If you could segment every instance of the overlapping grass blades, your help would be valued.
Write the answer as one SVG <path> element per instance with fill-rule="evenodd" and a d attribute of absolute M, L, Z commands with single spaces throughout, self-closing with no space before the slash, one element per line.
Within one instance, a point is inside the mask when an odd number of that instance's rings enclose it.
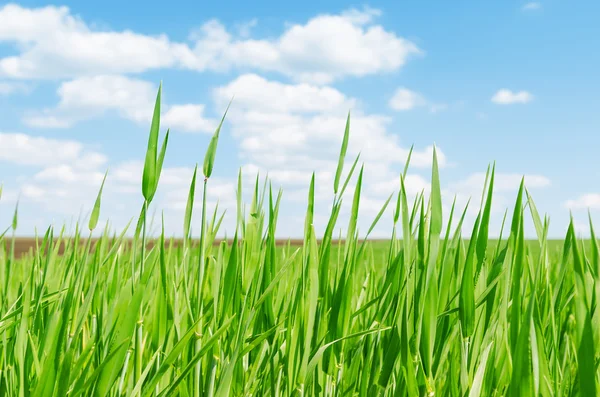
<path fill-rule="evenodd" d="M 242 202 L 242 174 L 238 176 L 236 228 L 232 244 L 214 242 L 223 218 L 216 210 L 209 219 L 203 199 L 200 244 L 191 237 L 196 170 L 191 184 L 183 225 L 184 243 L 177 246 L 162 233 L 153 248 L 145 250 L 147 212 L 157 188 L 169 134 L 158 153 L 160 95 L 158 91 L 142 182 L 143 206 L 133 242 L 128 245 L 124 230 L 118 237 L 105 230 L 96 244 L 80 239 L 79 229 L 70 239 L 49 227 L 33 254 L 15 259 L 13 246 L 19 212 L 14 211 L 13 237 L 0 236 L 0 394 L 22 396 L 170 396 L 304 396 L 423 396 L 575 396 L 598 396 L 600 344 L 600 254 L 590 219 L 592 242 L 578 240 L 571 222 L 560 251 L 547 237 L 548 218 L 542 219 L 522 181 L 505 238 L 492 243 L 489 237 L 495 167 L 488 171 L 477 218 L 466 241 L 462 235 L 466 210 L 453 205 L 450 214 L 442 214 L 440 179 L 434 150 L 430 198 L 421 193 L 410 203 L 405 187 L 409 159 L 399 179 L 390 240 L 373 244 L 359 237 L 358 218 L 364 173 L 357 157 L 344 176 L 345 156 L 351 129 L 349 114 L 334 181 L 332 210 L 325 231 L 315 230 L 315 177 L 310 180 L 303 245 L 276 246 L 276 228 L 282 195 L 257 177 L 249 209 Z M 345 192 L 355 182 L 344 243 L 334 242 Z M 203 194 L 209 188 L 222 122 L 209 145 L 203 164 Z M 524 227 L 528 208 L 538 239 L 525 241 Z M 98 225 L 103 182 L 88 225 L 91 231 Z M 373 227 L 385 215 L 391 196 L 372 223 Z"/>

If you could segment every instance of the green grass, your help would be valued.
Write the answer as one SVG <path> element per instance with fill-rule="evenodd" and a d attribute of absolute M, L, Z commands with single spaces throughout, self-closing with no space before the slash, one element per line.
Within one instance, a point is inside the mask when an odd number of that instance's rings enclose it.
<path fill-rule="evenodd" d="M 358 237 L 357 226 L 363 175 L 357 157 L 351 170 L 342 168 L 351 124 L 348 119 L 333 191 L 335 197 L 327 230 L 314 231 L 314 177 L 309 188 L 303 245 L 277 248 L 275 236 L 281 193 L 255 186 L 249 206 L 242 203 L 240 174 L 235 243 L 212 246 L 223 218 L 217 213 L 208 214 L 203 201 L 200 245 L 191 244 L 190 226 L 196 185 L 196 172 L 190 187 L 190 199 L 184 220 L 184 244 L 175 248 L 162 232 L 159 243 L 146 250 L 146 215 L 159 184 L 169 133 L 158 150 L 160 99 L 159 90 L 149 138 L 141 192 L 144 199 L 132 246 L 106 229 L 93 249 L 78 241 L 89 233 L 79 229 L 73 239 L 49 227 L 33 254 L 16 259 L 11 247 L 19 216 L 16 210 L 11 232 L 0 237 L 0 395 L 31 396 L 404 396 L 598 396 L 600 344 L 600 258 L 595 236 L 585 243 L 577 239 L 571 222 L 562 241 L 547 240 L 548 220 L 540 217 L 523 184 L 499 240 L 490 239 L 488 229 L 495 169 L 489 170 L 477 220 L 469 235 L 461 235 L 464 209 L 454 207 L 451 214 L 442 214 L 440 186 L 434 151 L 431 195 L 409 203 L 402 188 L 408 165 L 399 179 L 399 196 L 390 198 L 375 220 L 376 224 L 387 205 L 394 206 L 394 226 L 387 241 L 372 243 Z M 210 143 L 202 170 L 202 191 L 209 190 L 220 126 Z M 353 203 L 344 245 L 335 243 L 342 199 Z M 101 187 L 88 226 L 90 236 L 101 211 Z M 524 218 L 532 219 L 538 239 L 524 240 Z M 358 178 L 353 192 L 349 191 L 352 175 Z M 57 253 L 61 243 L 67 244 L 62 256 Z"/>

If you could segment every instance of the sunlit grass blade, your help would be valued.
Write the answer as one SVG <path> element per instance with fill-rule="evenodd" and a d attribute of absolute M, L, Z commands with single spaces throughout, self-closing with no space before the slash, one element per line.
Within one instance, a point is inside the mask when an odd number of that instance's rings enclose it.
<path fill-rule="evenodd" d="M 96 227 L 100 213 L 101 199 L 103 189 L 108 172 L 108 170 L 105 174 L 100 187 L 91 215 L 89 220 L 88 227 L 90 231 L 94 230 Z"/>
<path fill-rule="evenodd" d="M 153 195 L 156 183 L 156 171 L 158 138 L 160 126 L 160 113 L 161 103 L 162 81 L 159 86 L 154 108 L 149 137 L 143 172 L 142 185 L 142 190 L 145 200 L 150 202 Z"/>
<path fill-rule="evenodd" d="M 350 113 L 349 111 L 347 118 L 345 130 L 341 147 L 340 152 L 338 163 L 334 179 L 334 194 L 337 194 L 340 180 L 343 169 L 344 162 L 348 144 L 349 139 L 350 121 Z"/>
<path fill-rule="evenodd" d="M 231 104 L 231 101 L 230 101 L 221 120 L 210 141 L 204 158 L 203 171 L 205 178 L 210 178 L 212 174 L 213 169 L 215 160 L 218 141 L 221 129 L 228 111 Z"/>

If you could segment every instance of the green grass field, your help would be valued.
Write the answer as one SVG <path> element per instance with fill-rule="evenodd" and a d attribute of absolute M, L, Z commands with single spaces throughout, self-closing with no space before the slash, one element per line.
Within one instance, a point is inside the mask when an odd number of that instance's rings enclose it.
<path fill-rule="evenodd" d="M 443 214 L 436 155 L 434 150 L 430 197 L 419 196 L 410 206 L 403 185 L 406 169 L 399 177 L 400 194 L 389 199 L 375 220 L 376 224 L 388 206 L 393 207 L 394 225 L 387 241 L 370 242 L 357 236 L 357 215 L 360 207 L 362 172 L 356 160 L 350 171 L 343 167 L 349 132 L 347 124 L 333 190 L 335 197 L 327 229 L 313 230 L 314 203 L 314 177 L 308 193 L 303 244 L 278 247 L 275 235 L 281 195 L 256 187 L 251 204 L 243 206 L 239 185 L 236 235 L 232 244 L 213 245 L 222 219 L 220 214 L 206 214 L 206 206 L 193 208 L 196 174 L 191 182 L 182 246 L 174 247 L 163 233 L 152 249 L 146 249 L 146 214 L 158 186 L 169 133 L 159 147 L 160 90 L 150 132 L 142 182 L 143 206 L 132 244 L 124 244 L 125 232 L 104 231 L 95 247 L 77 242 L 95 231 L 101 209 L 102 188 L 87 225 L 81 225 L 72 239 L 49 227 L 32 254 L 15 259 L 10 230 L 2 236 L 0 258 L 0 395 L 19 396 L 581 396 L 598 396 L 600 345 L 600 255 L 593 228 L 591 241 L 576 240 L 573 224 L 565 225 L 565 240 L 547 240 L 548 220 L 540 216 L 523 183 L 498 241 L 488 238 L 495 169 L 489 169 L 477 219 L 468 235 L 461 235 L 465 210 L 454 206 L 450 214 Z M 198 182 L 205 193 L 209 186 L 219 135 L 220 125 L 208 148 Z M 203 211 L 200 236 L 189 235 L 192 211 Z M 349 219 L 338 220 L 342 199 L 353 203 Z M 525 240 L 524 219 L 533 221 L 538 238 Z M 347 232 L 343 246 L 332 242 L 342 221 Z M 192 245 L 191 238 L 200 238 L 200 244 Z M 13 232 L 19 221 L 15 210 Z M 357 185 L 348 186 L 353 174 Z"/>

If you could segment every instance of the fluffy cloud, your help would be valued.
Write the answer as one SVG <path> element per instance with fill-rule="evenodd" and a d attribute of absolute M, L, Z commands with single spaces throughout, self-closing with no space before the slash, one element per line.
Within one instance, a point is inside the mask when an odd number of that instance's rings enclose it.
<path fill-rule="evenodd" d="M 336 15 L 319 15 L 302 24 L 289 24 L 281 36 L 270 39 L 248 39 L 250 25 L 239 28 L 240 34 L 233 35 L 217 20 L 208 21 L 191 35 L 189 43 L 173 42 L 165 35 L 150 36 L 128 31 L 95 30 L 79 17 L 72 14 L 67 7 L 48 6 L 39 8 L 26 8 L 12 3 L 0 8 L 0 41 L 15 45 L 20 53 L 0 59 L 0 76 L 31 79 L 80 77 L 85 75 L 137 73 L 158 68 L 181 68 L 199 71 L 226 71 L 232 68 L 253 68 L 259 70 L 278 72 L 298 80 L 325 83 L 347 76 L 362 76 L 375 73 L 393 71 L 402 67 L 410 57 L 422 52 L 415 44 L 373 23 L 380 11 L 371 9 L 357 10 L 353 9 Z"/>
<path fill-rule="evenodd" d="M 70 163 L 75 165 L 84 169 L 94 168 L 105 164 L 107 160 L 103 154 L 87 149 L 80 142 L 69 140 L 58 140 L 18 133 L 0 133 L 0 161 L 21 165 L 51 166 L 66 163 Z"/>
<path fill-rule="evenodd" d="M 399 87 L 395 92 L 392 98 L 390 99 L 389 104 L 390 107 L 395 110 L 404 111 L 414 109 L 415 107 L 422 106 L 426 104 L 424 97 L 420 94 L 403 87 Z"/>
<path fill-rule="evenodd" d="M 510 192 L 517 191 L 520 185 L 522 179 L 524 179 L 526 188 L 539 188 L 551 186 L 551 181 L 545 176 L 536 174 L 524 175 L 513 173 L 502 173 L 496 172 L 494 176 L 494 191 L 501 192 Z M 466 178 L 454 184 L 452 187 L 458 191 L 473 193 L 480 193 L 484 186 L 486 173 L 478 172 L 472 174 Z"/>
<path fill-rule="evenodd" d="M 235 94 L 235 101 L 228 117 L 235 136 L 239 138 L 242 155 L 250 163 L 271 169 L 310 170 L 316 169 L 329 171 L 335 167 L 348 111 L 353 107 L 351 119 L 351 138 L 348 151 L 350 158 L 361 152 L 361 157 L 366 163 L 391 165 L 404 163 L 409 150 L 399 145 L 398 137 L 388 131 L 390 120 L 387 116 L 363 113 L 356 99 L 350 98 L 333 88 L 313 86 L 305 84 L 286 84 L 270 81 L 255 75 L 243 75 L 226 85 L 215 90 L 216 103 L 222 106 Z M 413 153 L 412 164 L 418 167 L 428 166 L 431 161 L 432 147 Z M 446 164 L 443 153 L 439 152 L 440 164 Z"/>
<path fill-rule="evenodd" d="M 147 81 L 115 75 L 100 75 L 92 77 L 83 77 L 62 83 L 58 90 L 60 100 L 55 108 L 45 109 L 41 112 L 33 112 L 25 116 L 24 121 L 28 126 L 54 128 L 65 128 L 73 125 L 80 121 L 101 116 L 108 111 L 116 112 L 122 117 L 141 124 L 150 124 L 157 87 Z M 186 104 L 184 105 L 163 106 L 163 113 L 161 119 L 161 124 L 171 129 L 187 132 L 212 132 L 216 125 L 215 121 L 204 116 L 204 105 L 198 104 Z"/>
<path fill-rule="evenodd" d="M 437 113 L 448 109 L 448 104 L 442 103 L 434 103 L 427 99 L 421 94 L 403 87 L 398 87 L 388 102 L 388 106 L 392 109 L 398 111 L 405 111 L 412 110 L 418 107 L 428 106 L 430 113 Z"/>
<path fill-rule="evenodd" d="M 586 209 L 600 209 L 600 194 L 594 193 L 589 193 L 581 196 L 575 199 L 570 199 L 565 202 L 565 207 L 569 209 L 575 210 Z"/>
<path fill-rule="evenodd" d="M 108 167 L 108 158 L 80 142 L 70 140 L 41 138 L 19 133 L 14 134 L 0 133 L 0 164 L 5 163 L 15 166 L 28 166 L 20 169 L 20 175 L 16 178 L 6 178 L 1 181 L 4 187 L 2 200 L 14 203 L 19 197 L 23 224 L 29 234 L 35 226 L 44 228 L 50 224 L 61 227 L 71 219 L 85 220 L 90 211 L 107 168 L 110 168 L 103 193 L 101 217 L 116 222 L 111 225 L 119 230 L 133 217 L 139 214 L 141 202 L 141 182 L 143 163 L 140 159 L 113 163 Z M 152 210 L 165 211 L 166 231 L 170 233 L 180 234 L 193 168 L 165 166 L 161 174 L 160 183 Z M 207 201 L 210 211 L 218 203 L 222 210 L 227 209 L 231 212 L 223 228 L 231 231 L 235 224 L 235 184 L 230 180 L 216 177 L 211 179 L 207 197 Z M 196 191 L 196 205 L 198 209 L 202 201 L 201 190 Z M 196 226 L 199 222 L 197 210 L 194 219 Z M 30 217 L 31 212 L 39 214 L 38 218 Z"/>
<path fill-rule="evenodd" d="M 0 9 L 0 42 L 14 43 L 21 51 L 18 55 L 6 57 L 0 60 L 0 74 L 16 78 L 66 78 L 76 75 L 102 73 L 137 73 L 150 69 L 176 66 L 183 58 L 195 56 L 186 44 L 172 43 L 165 35 L 157 36 L 147 36 L 129 31 L 118 32 L 104 31 L 94 31 L 80 18 L 71 14 L 67 7 L 48 6 L 40 8 L 27 8 L 14 4 L 8 4 Z"/>
<path fill-rule="evenodd" d="M 392 33 L 385 30 L 380 25 L 373 25 L 373 20 L 380 12 L 376 10 L 367 9 L 362 11 L 351 10 L 339 15 L 320 15 L 311 19 L 305 24 L 291 24 L 279 38 L 268 40 L 242 40 L 234 38 L 219 21 L 210 21 L 201 27 L 195 36 L 197 40 L 194 50 L 199 56 L 186 66 L 193 69 L 226 69 L 232 66 L 251 67 L 261 70 L 280 72 L 296 80 L 314 83 L 327 83 L 346 76 L 362 76 L 375 73 L 394 71 L 403 66 L 409 58 L 422 52 L 415 44 Z"/>
<path fill-rule="evenodd" d="M 513 92 L 513 91 L 506 89 L 499 89 L 491 99 L 494 103 L 502 105 L 517 104 L 524 104 L 529 102 L 533 100 L 533 95 L 526 91 Z"/>

